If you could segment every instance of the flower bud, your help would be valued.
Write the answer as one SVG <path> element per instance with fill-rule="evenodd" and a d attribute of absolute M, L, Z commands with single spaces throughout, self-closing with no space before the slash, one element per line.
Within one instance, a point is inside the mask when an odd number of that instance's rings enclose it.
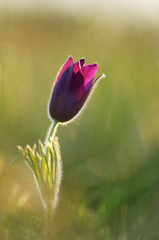
<path fill-rule="evenodd" d="M 74 62 L 72 57 L 70 56 L 65 63 L 62 68 L 59 74 L 55 83 L 50 102 L 49 107 L 49 113 L 52 119 L 62 123 L 70 120 L 76 116 L 82 108 L 86 101 L 95 84 L 103 75 L 99 76 L 94 82 L 94 79 L 98 69 L 97 63 L 89 65 L 84 65 L 85 61 L 84 58 L 75 63 Z"/>

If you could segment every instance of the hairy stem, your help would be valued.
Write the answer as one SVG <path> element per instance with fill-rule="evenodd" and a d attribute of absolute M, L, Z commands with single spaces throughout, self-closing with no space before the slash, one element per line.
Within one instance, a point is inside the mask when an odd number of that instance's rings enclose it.
<path fill-rule="evenodd" d="M 46 233 L 45 231 L 46 240 L 50 240 L 52 239 L 53 231 L 52 233 L 53 229 L 52 225 L 53 223 L 53 218 L 54 200 L 53 203 L 51 198 L 51 201 L 47 201 L 46 204 L 46 220 L 45 218 L 46 226 Z M 50 138 L 54 138 L 56 131 L 56 127 L 57 129 L 58 122 L 54 120 L 49 129 L 46 139 L 45 143 L 46 147 L 45 145 L 46 153 L 46 159 L 50 158 L 49 157 L 49 149 L 46 144 L 50 142 Z M 52 162 L 51 166 L 53 164 Z"/>
<path fill-rule="evenodd" d="M 45 143 L 46 145 L 50 140 L 50 138 L 55 136 L 55 134 L 58 123 L 56 120 L 54 120 L 51 125 L 48 132 Z M 48 157 L 48 155 L 49 151 L 47 147 L 46 148 L 46 157 Z"/>
<path fill-rule="evenodd" d="M 45 239 L 48 240 L 52 240 L 53 238 L 53 207 L 49 204 L 47 204 L 46 213 L 45 212 L 46 216 L 45 215 L 46 219 L 46 226 Z"/>

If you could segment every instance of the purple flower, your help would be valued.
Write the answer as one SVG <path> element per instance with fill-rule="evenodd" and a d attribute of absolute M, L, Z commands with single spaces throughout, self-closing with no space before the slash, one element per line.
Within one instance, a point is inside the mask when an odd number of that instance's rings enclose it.
<path fill-rule="evenodd" d="M 94 82 L 94 79 L 98 69 L 98 67 L 97 63 L 96 63 L 89 65 L 84 65 L 85 61 L 85 59 L 84 58 L 75 63 L 74 62 L 72 57 L 70 56 L 62 68 L 58 76 L 54 86 L 49 107 L 49 112 L 51 117 L 55 120 L 59 122 L 66 122 L 70 120 L 76 116 L 81 109 L 85 103 L 93 87 L 99 78 L 100 78 L 105 75 L 103 75 L 99 76 Z"/>

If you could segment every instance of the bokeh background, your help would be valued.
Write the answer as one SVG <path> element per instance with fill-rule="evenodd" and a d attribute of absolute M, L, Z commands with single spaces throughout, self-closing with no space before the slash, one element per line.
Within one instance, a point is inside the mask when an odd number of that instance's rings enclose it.
<path fill-rule="evenodd" d="M 143 240 L 159 240 L 158 224 L 159 220 L 159 87 L 159 1 L 146 0 L 133 1 L 115 0 L 110 2 L 102 0 L 76 1 L 42 1 L 16 0 L 8 1 L 0 0 L 0 7 L 0 239 L 9 240 L 29 239 L 30 240 L 43 239 L 44 223 L 44 213 L 34 181 L 32 174 L 21 157 L 3 177 L 5 170 L 18 154 L 17 145 L 36 144 L 39 138 L 43 141 L 50 123 L 47 112 L 48 101 L 57 72 L 70 54 L 74 57 L 75 62 L 84 56 L 87 64 L 95 62 L 99 64 L 98 75 L 105 73 L 107 77 L 100 81 L 87 107 L 77 120 L 66 126 L 60 126 L 57 133 L 60 142 L 63 165 L 63 177 L 58 206 L 55 213 L 53 230 L 55 239 L 62 240 Z"/>

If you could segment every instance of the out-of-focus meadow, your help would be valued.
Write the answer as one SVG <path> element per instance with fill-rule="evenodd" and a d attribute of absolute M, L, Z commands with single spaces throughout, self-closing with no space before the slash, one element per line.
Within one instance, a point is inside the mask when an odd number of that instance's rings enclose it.
<path fill-rule="evenodd" d="M 87 64 L 97 61 L 99 65 L 98 75 L 105 73 L 107 78 L 101 80 L 89 102 L 88 106 L 76 121 L 66 126 L 60 126 L 57 133 L 60 142 L 63 165 L 63 177 L 58 207 L 55 212 L 53 230 L 55 239 L 62 240 L 70 239 L 79 240 L 129 240 L 155 240 L 159 239 L 158 225 L 159 221 L 159 75 L 159 27 L 148 24 L 138 26 L 132 24 L 122 27 L 98 21 L 71 17 L 54 14 L 50 17 L 17 15 L 8 15 L 2 14 L 0 20 L 0 175 L 6 169 L 9 164 L 18 154 L 17 145 L 36 144 L 39 138 L 43 141 L 50 123 L 47 113 L 47 107 L 53 83 L 59 68 L 71 53 L 76 61 L 85 56 Z M 0 239 L 8 240 L 43 239 L 44 223 L 44 213 L 34 181 L 33 176 L 21 157 L 0 182 Z"/>

